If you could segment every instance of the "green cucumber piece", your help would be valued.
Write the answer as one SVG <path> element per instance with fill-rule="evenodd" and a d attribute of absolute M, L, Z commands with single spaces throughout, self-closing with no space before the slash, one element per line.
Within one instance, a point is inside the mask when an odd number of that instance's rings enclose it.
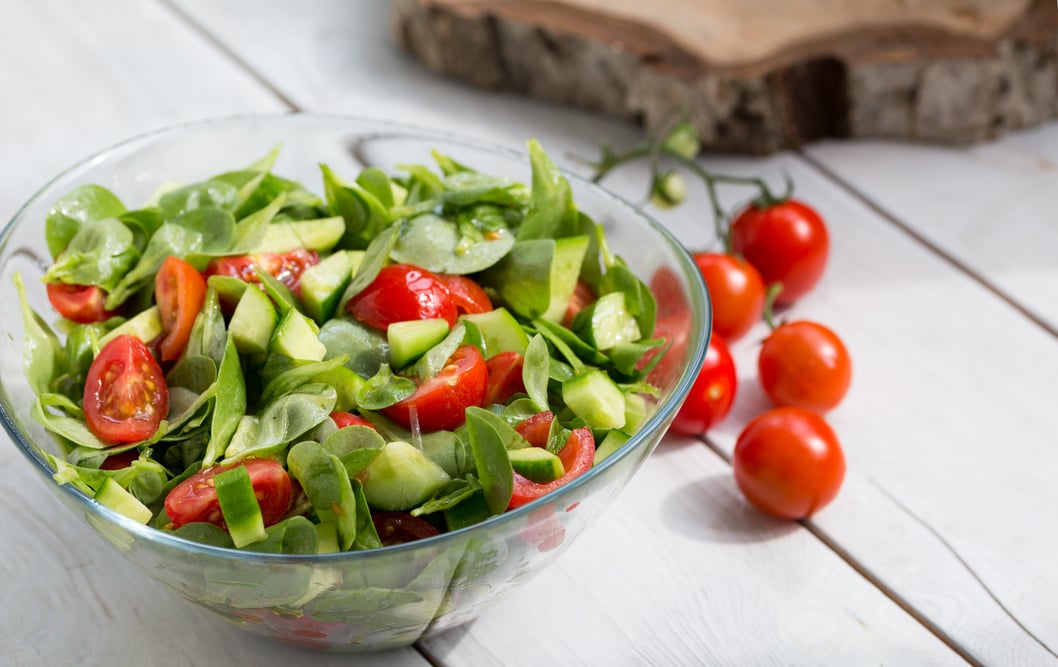
<path fill-rule="evenodd" d="M 224 520 L 236 548 L 241 548 L 258 541 L 264 540 L 267 536 L 260 508 L 246 467 L 240 465 L 216 475 L 213 479 L 218 500 Z"/>
<path fill-rule="evenodd" d="M 562 397 L 567 406 L 577 416 L 584 420 L 593 430 L 604 429 L 619 429 L 624 427 L 626 421 L 625 410 L 626 404 L 623 392 L 605 372 L 598 370 L 590 370 L 564 382 L 562 386 Z"/>
<path fill-rule="evenodd" d="M 414 320 L 391 323 L 387 329 L 387 340 L 389 347 L 389 357 L 391 366 L 396 369 L 403 368 L 416 360 L 444 339 L 449 334 L 449 323 L 444 319 L 439 319 Z"/>
<path fill-rule="evenodd" d="M 610 350 L 620 344 L 637 341 L 642 337 L 637 321 L 628 309 L 624 292 L 613 292 L 602 296 L 578 313 L 572 323 L 571 328 L 580 338 L 600 351 Z"/>
<path fill-rule="evenodd" d="M 423 452 L 410 444 L 402 441 L 395 441 L 386 444 L 368 466 L 355 477 L 362 483 L 365 497 L 372 508 L 390 511 L 408 510 L 422 504 L 450 480 L 449 475 L 438 465 L 425 456 Z"/>
<path fill-rule="evenodd" d="M 97 502 L 139 523 L 146 525 L 154 514 L 141 502 L 112 478 L 107 476 L 93 497 Z"/>
<path fill-rule="evenodd" d="M 319 219 L 296 221 L 274 222 L 266 226 L 264 236 L 252 253 L 285 253 L 302 248 L 323 252 L 329 251 L 338 243 L 345 231 L 345 220 L 339 216 Z"/>
<path fill-rule="evenodd" d="M 317 553 L 323 554 L 330 553 L 337 553 L 340 551 L 336 524 L 332 522 L 323 522 L 315 525 L 317 537 Z"/>
<path fill-rule="evenodd" d="M 302 301 L 308 314 L 321 324 L 333 317 L 339 301 L 351 280 L 352 275 L 360 265 L 365 253 L 361 251 L 339 251 L 325 258 L 318 264 L 309 267 L 302 273 L 300 281 Z"/>
<path fill-rule="evenodd" d="M 486 358 L 490 358 L 500 353 L 510 351 L 524 355 L 528 346 L 529 339 L 522 327 L 506 308 L 500 307 L 489 312 L 463 315 L 463 319 L 476 325 L 484 340 Z"/>
<path fill-rule="evenodd" d="M 366 380 L 345 366 L 341 366 L 319 374 L 314 377 L 312 381 L 325 383 L 334 387 L 337 396 L 333 411 L 349 411 L 357 407 L 356 395 Z"/>
<path fill-rule="evenodd" d="M 119 336 L 128 334 L 133 336 L 146 344 L 150 342 L 164 333 L 160 313 L 157 306 L 152 306 L 126 321 L 100 338 L 99 343 L 100 348 L 104 347 L 107 343 Z"/>
<path fill-rule="evenodd" d="M 259 288 L 251 287 L 243 291 L 229 323 L 229 331 L 232 335 L 236 348 L 241 355 L 263 355 L 267 350 L 278 321 L 278 315 L 270 299 Z"/>
<path fill-rule="evenodd" d="M 565 472 L 561 459 L 554 454 L 541 447 L 526 447 L 518 449 L 508 450 L 508 454 L 513 470 L 527 479 L 537 483 L 549 483 L 561 477 Z"/>
<path fill-rule="evenodd" d="M 285 314 L 275 329 L 269 344 L 269 353 L 280 354 L 295 359 L 317 361 L 322 361 L 326 355 L 327 349 L 318 337 L 319 330 L 314 322 L 294 309 L 290 309 Z"/>
<path fill-rule="evenodd" d="M 627 434 L 635 433 L 646 420 L 649 412 L 649 407 L 647 401 L 642 395 L 634 393 L 625 393 L 625 424 L 622 428 Z"/>
<path fill-rule="evenodd" d="M 597 448 L 594 456 L 593 465 L 597 465 L 622 447 L 631 437 L 631 436 L 620 430 L 612 429 L 607 434 Z"/>
<path fill-rule="evenodd" d="M 540 317 L 557 323 L 563 319 L 575 288 L 589 243 L 589 236 L 575 236 L 558 239 L 537 239 L 517 242 L 506 256 L 495 266 L 487 271 L 485 282 L 496 289 L 505 305 L 515 314 L 528 319 Z"/>

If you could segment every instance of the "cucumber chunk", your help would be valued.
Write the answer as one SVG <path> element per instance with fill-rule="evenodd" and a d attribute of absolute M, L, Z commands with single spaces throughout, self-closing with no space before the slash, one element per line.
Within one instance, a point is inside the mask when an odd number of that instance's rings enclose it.
<path fill-rule="evenodd" d="M 597 465 L 611 455 L 617 451 L 632 437 L 620 430 L 614 429 L 609 431 L 597 448 L 594 456 L 593 465 Z"/>
<path fill-rule="evenodd" d="M 255 287 L 249 287 L 243 291 L 228 326 L 239 354 L 252 355 L 261 355 L 266 352 L 274 331 L 278 322 L 278 315 L 272 303 L 262 290 Z"/>
<path fill-rule="evenodd" d="M 508 454 L 513 470 L 531 481 L 539 483 L 548 483 L 561 477 L 565 472 L 561 459 L 554 454 L 541 447 L 524 447 L 519 449 L 509 450 Z"/>
<path fill-rule="evenodd" d="M 500 353 L 510 351 L 525 355 L 529 341 L 528 337 L 522 327 L 506 308 L 500 307 L 488 312 L 465 315 L 461 318 L 476 325 L 481 333 L 484 340 L 486 358 L 490 358 Z"/>
<path fill-rule="evenodd" d="M 333 317 L 338 304 L 354 273 L 364 257 L 364 251 L 339 251 L 325 258 L 318 264 L 308 267 L 303 273 L 300 280 L 302 301 L 308 314 L 321 324 Z"/>
<path fill-rule="evenodd" d="M 111 340 L 119 336 L 128 334 L 133 336 L 146 344 L 150 342 L 164 333 L 159 311 L 157 306 L 152 306 L 126 321 L 99 339 L 100 348 L 104 347 Z"/>
<path fill-rule="evenodd" d="M 94 499 L 101 504 L 133 520 L 146 525 L 152 517 L 152 512 L 132 494 L 123 488 L 112 477 L 107 477 L 94 495 Z"/>
<path fill-rule="evenodd" d="M 318 329 L 314 322 L 294 309 L 290 309 L 285 314 L 276 328 L 270 340 L 269 347 L 270 352 L 301 360 L 322 361 L 327 353 L 327 349 L 318 337 Z"/>
<path fill-rule="evenodd" d="M 447 320 L 439 319 L 414 320 L 391 323 L 387 329 L 387 340 L 389 347 L 389 356 L 391 367 L 398 369 L 403 368 L 417 359 L 443 340 L 449 334 L 449 326 Z"/>
<path fill-rule="evenodd" d="M 365 497 L 372 508 L 390 511 L 408 510 L 422 504 L 450 480 L 449 475 L 438 465 L 425 456 L 423 452 L 407 442 L 395 441 L 386 444 L 368 466 L 356 476 L 362 484 Z"/>
<path fill-rule="evenodd" d="M 562 396 L 566 404 L 574 414 L 582 419 L 593 429 L 620 429 L 626 424 L 625 410 L 626 406 L 624 394 L 609 376 L 605 372 L 598 370 L 591 370 L 564 382 L 562 386 Z"/>
<path fill-rule="evenodd" d="M 234 545 L 238 548 L 263 540 L 267 537 L 260 508 L 246 467 L 241 465 L 216 475 L 213 479 L 221 511 Z"/>
<path fill-rule="evenodd" d="M 252 253 L 286 253 L 301 248 L 323 252 L 330 250 L 338 243 L 345 231 L 345 220 L 340 217 L 298 221 L 274 222 L 266 226 L 264 237 Z"/>
<path fill-rule="evenodd" d="M 603 296 L 577 314 L 571 326 L 572 330 L 584 341 L 602 351 L 611 349 L 622 343 L 638 341 L 642 336 L 637 321 L 628 309 L 624 292 L 613 292 Z"/>

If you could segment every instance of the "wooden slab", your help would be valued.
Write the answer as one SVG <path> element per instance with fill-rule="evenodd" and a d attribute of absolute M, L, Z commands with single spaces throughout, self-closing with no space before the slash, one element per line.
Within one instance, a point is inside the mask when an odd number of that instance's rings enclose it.
<path fill-rule="evenodd" d="M 450 74 L 479 86 L 512 90 L 635 119 L 653 127 L 676 106 L 687 108 L 711 150 L 764 153 L 827 136 L 908 138 L 948 143 L 964 143 L 991 137 L 1005 130 L 1036 124 L 1058 113 L 1058 14 L 1049 0 L 948 0 L 910 3 L 898 0 L 845 3 L 828 0 L 734 3 L 721 0 L 617 0 L 396 0 L 392 27 L 396 41 L 435 71 Z"/>

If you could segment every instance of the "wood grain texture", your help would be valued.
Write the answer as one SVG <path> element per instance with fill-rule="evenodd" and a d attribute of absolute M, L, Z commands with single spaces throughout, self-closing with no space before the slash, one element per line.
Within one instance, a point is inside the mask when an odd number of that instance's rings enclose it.
<path fill-rule="evenodd" d="M 0 214 L 7 216 L 39 186 L 67 165 L 130 135 L 193 118 L 249 111 L 283 111 L 283 105 L 156 3 L 123 0 L 109 3 L 47 2 L 4 2 L 6 33 L 0 44 L 0 84 L 5 96 L 0 108 L 0 141 L 6 161 L 0 168 Z M 255 638 L 181 599 L 136 570 L 64 508 L 10 442 L 0 443 L 0 579 L 5 600 L 0 612 L 4 638 L 0 643 L 0 664 L 13 666 L 74 665 L 290 665 L 306 658 L 304 652 Z M 422 666 L 427 663 L 411 649 L 359 658 L 357 664 Z M 310 656 L 316 665 L 349 664 L 345 656 Z"/>
<path fill-rule="evenodd" d="M 398 0 L 394 6 L 394 38 L 433 71 L 454 76 L 480 86 L 516 91 L 645 122 L 648 129 L 658 125 L 676 107 L 686 108 L 710 150 L 765 153 L 824 137 L 895 137 L 954 144 L 978 141 L 1008 130 L 1040 123 L 1058 113 L 1058 15 L 1048 0 L 1037 0 L 1026 10 L 1026 3 L 986 3 L 991 10 L 1017 8 L 1027 12 L 1011 24 L 1011 13 L 990 17 L 981 4 L 900 3 L 899 15 L 949 14 L 947 21 L 930 20 L 894 25 L 871 15 L 882 3 L 796 3 L 828 10 L 828 20 L 801 22 L 793 7 L 765 13 L 760 3 L 600 3 L 593 0 Z M 720 14 L 703 20 L 671 20 L 674 7 L 704 7 Z M 800 41 L 783 32 L 780 48 L 760 30 L 778 25 L 800 32 Z M 831 19 L 848 19 L 855 12 L 862 29 L 838 30 Z M 744 28 L 754 35 L 739 49 L 728 43 Z M 982 30 L 972 39 L 965 30 L 970 24 Z M 765 58 L 755 47 L 774 50 Z M 823 35 L 810 33 L 817 23 Z M 726 57 L 743 64 L 734 68 Z M 962 35 L 952 30 L 962 24 Z"/>

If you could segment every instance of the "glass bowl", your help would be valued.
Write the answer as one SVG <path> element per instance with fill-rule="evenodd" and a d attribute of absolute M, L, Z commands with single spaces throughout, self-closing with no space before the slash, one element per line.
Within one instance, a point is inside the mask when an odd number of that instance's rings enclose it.
<path fill-rule="evenodd" d="M 329 163 L 339 174 L 354 174 L 369 164 L 393 172 L 400 163 L 429 163 L 433 147 L 483 171 L 530 181 L 528 155 L 429 130 L 351 117 L 297 114 L 276 116 L 243 116 L 186 124 L 134 138 L 79 163 L 56 177 L 19 210 L 0 235 L 0 280 L 10 296 L 0 302 L 0 334 L 11 343 L 0 348 L 0 418 L 14 442 L 64 504 L 135 565 L 182 596 L 217 613 L 246 630 L 283 641 L 332 650 L 370 650 L 406 645 L 473 619 L 490 604 L 550 563 L 606 508 L 662 438 L 692 384 L 707 347 L 711 315 L 700 274 L 680 242 L 641 211 L 586 180 L 567 173 L 578 207 L 605 226 L 613 251 L 622 255 L 638 276 L 651 280 L 659 301 L 659 328 L 676 340 L 663 365 L 661 395 L 644 427 L 619 450 L 582 476 L 537 501 L 474 526 L 411 543 L 369 551 L 307 556 L 250 553 L 199 544 L 147 527 L 105 508 L 69 485 L 57 485 L 40 449 L 56 450 L 52 439 L 29 415 L 34 395 L 22 370 L 22 316 L 11 286 L 15 271 L 23 274 L 31 305 L 41 313 L 50 312 L 40 278 L 49 263 L 43 225 L 50 204 L 76 186 L 94 182 L 110 189 L 131 206 L 140 205 L 164 182 L 192 182 L 254 161 L 278 144 L 283 147 L 275 172 L 300 180 L 313 191 L 322 192 L 317 163 Z"/>

